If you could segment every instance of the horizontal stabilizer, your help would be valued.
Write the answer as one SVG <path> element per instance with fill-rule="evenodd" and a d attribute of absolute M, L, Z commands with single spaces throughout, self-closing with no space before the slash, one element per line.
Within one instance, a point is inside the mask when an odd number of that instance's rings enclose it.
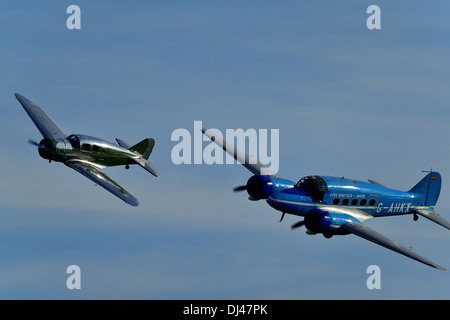
<path fill-rule="evenodd" d="M 381 234 L 377 232 L 362 224 L 351 222 L 349 222 L 342 225 L 342 227 L 348 231 L 358 236 L 382 246 L 389 249 L 408 257 L 425 264 L 437 269 L 442 270 L 447 270 L 424 257 L 405 247 L 404 246 L 393 241 Z"/>
<path fill-rule="evenodd" d="M 382 184 L 374 180 L 368 179 L 368 180 L 371 184 L 378 185 L 378 186 L 386 188 L 387 187 Z"/>
<path fill-rule="evenodd" d="M 116 140 L 121 147 L 128 149 L 131 147 L 128 143 L 122 140 L 123 139 L 116 138 Z"/>
<path fill-rule="evenodd" d="M 447 220 L 443 218 L 438 214 L 431 210 L 423 209 L 415 209 L 414 212 L 446 228 L 450 230 L 450 224 Z"/>
<path fill-rule="evenodd" d="M 159 177 L 160 175 L 156 169 L 154 167 L 149 161 L 142 158 L 131 158 L 130 156 L 130 160 L 132 160 L 146 170 L 156 177 Z"/>

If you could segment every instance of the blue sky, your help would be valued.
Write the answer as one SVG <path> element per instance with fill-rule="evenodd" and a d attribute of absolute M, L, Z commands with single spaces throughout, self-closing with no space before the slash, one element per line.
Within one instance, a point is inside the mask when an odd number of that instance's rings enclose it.
<path fill-rule="evenodd" d="M 289 226 L 299 220 L 290 216 L 278 224 L 279 214 L 262 202 L 249 202 L 245 193 L 234 194 L 231 188 L 245 183 L 251 174 L 240 165 L 174 165 L 171 161 L 171 133 L 178 128 L 193 130 L 194 120 L 201 120 L 206 128 L 280 129 L 280 174 L 295 180 L 310 174 L 345 176 L 357 179 L 373 179 L 399 190 L 408 190 L 425 175 L 420 170 L 435 169 L 443 175 L 442 194 L 435 210 L 449 220 L 448 179 L 450 175 L 449 120 L 449 5 L 444 1 L 423 2 L 391 1 L 317 1 L 308 4 L 297 1 L 94 1 L 17 1 L 0 3 L 0 96 L 1 116 L 0 245 L 0 298 L 209 299 L 449 299 L 450 274 L 438 271 L 356 237 L 307 236 L 303 230 L 291 231 Z M 109 168 L 104 171 L 139 199 L 140 207 L 132 208 L 63 165 L 42 160 L 27 139 L 40 140 L 40 134 L 14 97 L 16 91 L 44 108 L 66 133 L 82 133 L 113 141 L 117 136 L 132 144 L 150 136 L 157 141 L 150 159 L 162 176 L 155 178 L 140 168 Z M 411 216 L 367 220 L 369 226 L 449 269 L 450 236 L 447 230 L 423 219 L 413 223 Z M 382 30 L 366 29 L 366 8 L 373 3 L 381 6 Z M 66 288 L 67 265 L 80 265 L 82 290 L 71 291 Z M 81 9 L 81 30 L 66 29 L 66 7 L 76 3 Z M 367 290 L 367 267 L 376 263 L 381 269 L 381 290 Z"/>

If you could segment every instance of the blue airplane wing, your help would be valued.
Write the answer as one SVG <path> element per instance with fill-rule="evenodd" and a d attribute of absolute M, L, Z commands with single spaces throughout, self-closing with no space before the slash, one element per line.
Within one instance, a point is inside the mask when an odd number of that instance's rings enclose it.
<path fill-rule="evenodd" d="M 358 236 L 382 246 L 389 249 L 408 257 L 425 264 L 440 270 L 447 270 L 442 267 L 422 256 L 405 247 L 404 246 L 393 241 L 381 234 L 362 224 L 354 222 L 349 222 L 341 226 L 346 230 Z"/>
<path fill-rule="evenodd" d="M 82 162 L 66 162 L 66 165 L 70 167 L 83 175 L 113 194 L 127 203 L 133 206 L 138 206 L 139 201 L 118 184 L 102 172 L 102 170 L 92 165 Z"/>
<path fill-rule="evenodd" d="M 31 101 L 19 94 L 15 93 L 16 98 L 17 98 L 36 126 L 44 138 L 62 139 L 68 136 L 61 130 L 61 129 L 50 117 L 47 113 Z"/>
<path fill-rule="evenodd" d="M 424 209 L 415 209 L 414 212 L 446 228 L 450 230 L 450 224 L 447 220 L 443 218 L 432 210 Z"/>
<path fill-rule="evenodd" d="M 258 161 L 244 151 L 238 148 L 221 137 L 215 134 L 213 131 L 209 130 L 202 129 L 203 134 L 209 138 L 231 156 L 251 172 L 256 175 L 265 175 L 273 177 L 286 179 L 280 175 L 269 167 Z"/>

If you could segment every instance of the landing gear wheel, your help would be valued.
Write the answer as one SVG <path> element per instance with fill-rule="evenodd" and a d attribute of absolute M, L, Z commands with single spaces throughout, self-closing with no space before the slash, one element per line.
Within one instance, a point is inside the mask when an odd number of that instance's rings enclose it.
<path fill-rule="evenodd" d="M 413 220 L 416 221 L 419 219 L 418 215 L 416 214 L 413 215 Z"/>

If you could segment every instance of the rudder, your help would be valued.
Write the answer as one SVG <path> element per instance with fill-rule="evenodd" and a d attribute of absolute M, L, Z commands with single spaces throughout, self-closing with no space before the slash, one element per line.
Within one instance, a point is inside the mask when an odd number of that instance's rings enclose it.
<path fill-rule="evenodd" d="M 155 140 L 152 138 L 148 138 L 143 140 L 135 145 L 129 148 L 130 151 L 139 153 L 142 157 L 143 158 L 147 160 L 149 157 L 155 144 Z"/>
<path fill-rule="evenodd" d="M 419 194 L 425 196 L 425 201 L 424 205 L 429 206 L 433 206 L 436 204 L 440 194 L 442 181 L 441 175 L 437 172 L 431 172 L 426 176 L 408 192 Z"/>

